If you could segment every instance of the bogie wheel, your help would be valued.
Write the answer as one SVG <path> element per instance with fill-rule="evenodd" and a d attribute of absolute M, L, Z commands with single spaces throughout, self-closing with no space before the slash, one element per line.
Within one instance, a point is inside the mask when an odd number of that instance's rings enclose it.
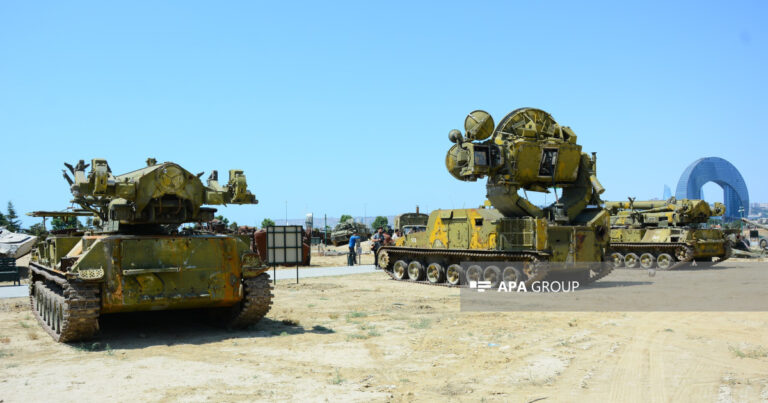
<path fill-rule="evenodd" d="M 446 281 L 450 284 L 455 286 L 466 283 L 465 276 L 465 271 L 460 265 L 456 264 L 451 264 L 446 270 Z"/>
<path fill-rule="evenodd" d="M 408 266 L 408 275 L 411 280 L 419 281 L 424 280 L 425 274 L 425 270 L 423 266 L 420 262 L 416 261 L 411 261 Z"/>
<path fill-rule="evenodd" d="M 427 280 L 431 283 L 441 283 L 445 281 L 446 276 L 444 268 L 438 263 L 432 263 L 427 266 L 426 273 Z"/>
<path fill-rule="evenodd" d="M 510 282 L 519 283 L 525 281 L 525 276 L 522 271 L 518 268 L 513 266 L 506 266 L 502 274 L 502 278 L 504 282 Z"/>
<path fill-rule="evenodd" d="M 638 265 L 639 261 L 639 257 L 634 253 L 629 253 L 624 256 L 624 261 L 625 267 L 630 268 L 634 268 Z"/>
<path fill-rule="evenodd" d="M 466 277 L 468 282 L 472 281 L 477 282 L 481 280 L 483 272 L 482 268 L 478 265 L 472 265 L 467 268 L 466 273 Z"/>
<path fill-rule="evenodd" d="M 764 249 L 768 248 L 768 240 L 764 239 L 761 239 L 759 242 L 759 244 L 760 248 Z"/>
<path fill-rule="evenodd" d="M 397 280 L 404 280 L 408 278 L 408 265 L 404 260 L 399 260 L 394 263 L 393 268 L 393 274 Z"/>
<path fill-rule="evenodd" d="M 659 269 L 664 270 L 668 269 L 673 263 L 673 259 L 672 256 L 666 253 L 661 253 L 656 259 L 657 265 Z"/>
<path fill-rule="evenodd" d="M 388 267 L 389 263 L 389 256 L 387 252 L 386 251 L 382 251 L 378 253 L 378 266 L 383 270 L 384 270 Z"/>
<path fill-rule="evenodd" d="M 680 248 L 677 249 L 675 254 L 676 260 L 681 261 L 685 261 L 687 258 L 688 257 L 687 252 L 685 248 L 680 247 Z"/>
<path fill-rule="evenodd" d="M 613 252 L 610 256 L 610 261 L 614 268 L 619 268 L 623 266 L 625 258 L 622 254 L 617 252 Z"/>
<path fill-rule="evenodd" d="M 490 281 L 492 288 L 496 288 L 502 279 L 502 273 L 500 269 L 496 266 L 487 266 L 483 272 L 483 280 Z"/>
<path fill-rule="evenodd" d="M 649 269 L 653 267 L 654 265 L 655 260 L 654 256 L 650 253 L 643 253 L 640 257 L 639 261 L 641 266 L 645 269 Z"/>

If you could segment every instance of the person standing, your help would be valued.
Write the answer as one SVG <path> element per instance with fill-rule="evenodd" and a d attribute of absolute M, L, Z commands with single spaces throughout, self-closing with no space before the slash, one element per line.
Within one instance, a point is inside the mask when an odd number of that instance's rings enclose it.
<path fill-rule="evenodd" d="M 374 266 L 378 268 L 378 260 L 377 251 L 381 246 L 384 239 L 383 234 L 382 236 L 383 228 L 381 227 L 377 228 L 377 232 L 373 235 L 371 239 L 372 243 L 372 250 L 374 254 Z"/>
<path fill-rule="evenodd" d="M 356 261 L 356 248 L 359 244 L 361 239 L 358 232 L 356 230 L 351 237 L 349 241 L 348 266 L 353 266 Z"/>

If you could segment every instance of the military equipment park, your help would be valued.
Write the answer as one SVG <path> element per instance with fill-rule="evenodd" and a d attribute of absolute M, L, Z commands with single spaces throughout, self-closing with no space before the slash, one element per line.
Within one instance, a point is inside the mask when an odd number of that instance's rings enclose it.
<path fill-rule="evenodd" d="M 615 47 L 615 39 L 571 24 L 571 14 L 543 6 L 493 4 L 481 24 L 462 6 L 446 4 L 441 25 L 433 25 L 435 8 L 408 4 L 409 14 L 381 9 L 237 4 L 227 11 L 215 6 L 179 9 L 91 10 L 109 25 L 60 9 L 55 19 L 30 6 L 8 6 L 8 13 L 29 24 L 0 28 L 0 51 L 11 56 L 0 99 L 0 129 L 7 135 L 0 213 L 0 402 L 75 401 L 260 401 L 737 402 L 768 401 L 768 202 L 764 180 L 766 139 L 758 135 L 766 86 L 761 74 L 768 30 L 750 23 L 759 10 L 725 12 L 746 21 L 734 44 L 704 38 L 722 29 L 714 7 L 696 4 L 660 17 L 653 9 L 631 10 L 643 24 L 611 9 L 578 16 L 633 43 L 632 51 Z M 735 77 L 732 85 L 709 79 L 724 71 Z M 27 49 L 41 50 L 59 63 L 44 63 Z M 549 16 L 536 22 L 514 20 L 523 15 Z M 693 39 L 679 33 L 677 23 L 699 36 Z M 713 67 L 712 53 L 731 62 Z M 67 18 L 88 28 L 78 35 Z M 297 36 L 273 36 L 291 26 Z M 459 58 L 439 43 L 462 49 Z M 90 55 L 88 64 L 68 53 Z M 606 20 L 633 26 L 632 33 Z M 650 20 L 666 37 L 651 33 Z M 21 68 L 26 57 L 38 64 Z"/>

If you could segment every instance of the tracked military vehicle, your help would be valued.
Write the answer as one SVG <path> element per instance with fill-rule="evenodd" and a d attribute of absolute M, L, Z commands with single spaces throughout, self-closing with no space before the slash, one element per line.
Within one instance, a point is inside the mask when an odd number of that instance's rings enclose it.
<path fill-rule="evenodd" d="M 349 242 L 351 236 L 357 231 L 362 238 L 363 239 L 368 239 L 371 235 L 371 231 L 365 224 L 356 222 L 352 219 L 349 219 L 344 222 L 339 222 L 331 233 L 331 241 L 334 246 L 338 246 Z"/>
<path fill-rule="evenodd" d="M 610 260 L 615 267 L 640 268 L 669 270 L 681 267 L 684 263 L 693 261 L 698 265 L 709 265 L 723 261 L 731 256 L 731 247 L 722 230 L 703 227 L 712 216 L 722 216 L 725 212 L 725 206 L 721 203 L 715 203 L 713 209 L 705 200 L 682 199 L 678 200 L 673 197 L 665 201 L 636 201 L 630 198 L 628 202 L 606 202 L 605 207 L 611 212 L 611 227 Z"/>
<path fill-rule="evenodd" d="M 575 133 L 569 127 L 559 125 L 545 110 L 522 108 L 509 113 L 495 128 L 492 117 L 484 111 L 473 111 L 465 120 L 466 135 L 455 129 L 448 134 L 454 144 L 445 157 L 446 168 L 454 178 L 464 181 L 474 181 L 487 177 L 488 208 L 444 210 L 433 211 L 429 216 L 426 231 L 406 235 L 393 246 L 384 246 L 378 250 L 379 266 L 396 280 L 460 287 L 466 286 L 473 281 L 488 281 L 495 286 L 501 281 L 531 284 L 543 280 L 577 280 L 587 284 L 608 274 L 613 268 L 603 262 L 609 238 L 609 213 L 602 208 L 599 196 L 604 190 L 596 178 L 596 157 L 582 152 Z M 554 191 L 555 203 L 542 209 L 527 200 L 527 192 L 547 192 Z"/>
<path fill-rule="evenodd" d="M 30 265 L 30 297 L 33 311 L 41 326 L 57 341 L 68 342 L 91 338 L 98 332 L 100 315 L 122 312 L 198 308 L 206 308 L 224 324 L 234 328 L 244 327 L 256 322 L 269 311 L 272 297 L 267 268 L 245 242 L 232 235 L 202 234 L 176 231 L 181 223 L 213 221 L 215 209 L 203 205 L 256 204 L 257 200 L 247 188 L 246 178 L 242 171 L 230 170 L 228 184 L 220 186 L 215 170 L 204 186 L 199 178 L 202 174 L 194 175 L 173 162 L 158 163 L 150 158 L 144 168 L 115 177 L 105 159 L 93 159 L 89 173 L 82 159 L 75 167 L 66 164 L 74 179 L 65 171 L 64 176 L 70 184 L 73 200 L 84 210 L 67 212 L 35 212 L 32 216 L 91 216 L 96 229 L 88 232 L 73 230 L 55 232 L 37 247 Z"/>

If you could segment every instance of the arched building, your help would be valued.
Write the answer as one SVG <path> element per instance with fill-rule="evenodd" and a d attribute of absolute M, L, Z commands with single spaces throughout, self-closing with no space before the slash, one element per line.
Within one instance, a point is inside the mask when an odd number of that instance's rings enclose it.
<path fill-rule="evenodd" d="M 742 176 L 730 162 L 718 157 L 708 157 L 697 160 L 687 167 L 681 176 L 677 185 L 675 198 L 701 199 L 701 189 L 707 182 L 713 182 L 719 185 L 724 191 L 723 199 L 726 206 L 726 212 L 724 217 L 727 221 L 740 219 L 742 216 L 746 217 L 749 212 L 749 197 L 747 188 Z M 743 208 L 743 212 L 739 210 Z"/>

